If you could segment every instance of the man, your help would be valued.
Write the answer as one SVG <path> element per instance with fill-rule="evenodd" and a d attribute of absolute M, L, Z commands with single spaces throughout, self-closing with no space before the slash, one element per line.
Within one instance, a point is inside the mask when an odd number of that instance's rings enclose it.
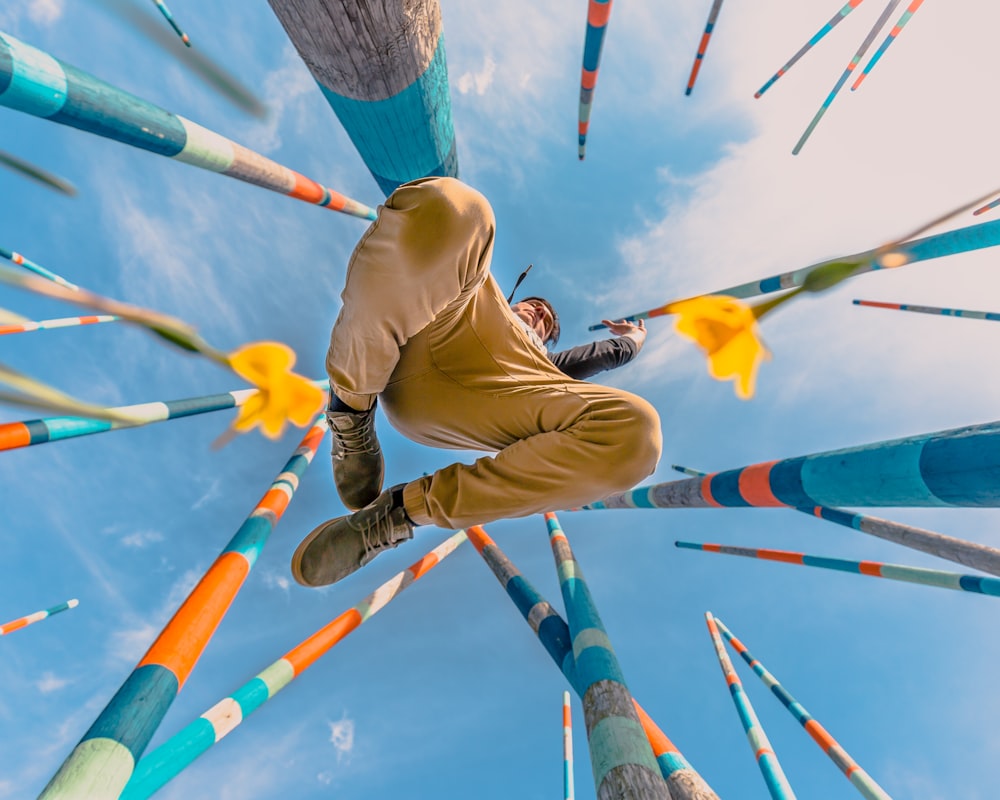
<path fill-rule="evenodd" d="M 328 416 L 333 437 L 334 478 L 342 501 L 356 513 L 322 523 L 301 542 L 292 559 L 292 575 L 304 586 L 333 584 L 382 552 L 412 537 L 415 526 L 434 524 L 447 530 L 575 506 L 631 487 L 652 473 L 661 452 L 659 418 L 649 403 L 631 393 L 578 380 L 632 359 L 646 338 L 643 324 L 612 323 L 617 338 L 548 356 L 543 342 L 558 334 L 558 320 L 549 302 L 530 297 L 510 307 L 489 271 L 495 224 L 491 207 L 478 192 L 452 178 L 426 178 L 403 185 L 390 196 L 352 255 L 327 358 L 331 395 Z M 373 423 L 376 397 L 395 428 L 414 441 L 436 447 L 496 451 L 470 465 L 456 463 L 427 476 L 381 491 L 384 466 Z"/>

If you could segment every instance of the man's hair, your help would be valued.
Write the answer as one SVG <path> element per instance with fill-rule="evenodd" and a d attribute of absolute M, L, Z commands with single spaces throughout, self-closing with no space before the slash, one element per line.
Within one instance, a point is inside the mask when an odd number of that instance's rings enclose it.
<path fill-rule="evenodd" d="M 519 302 L 537 301 L 545 305 L 551 314 L 553 321 L 553 326 L 551 331 L 542 344 L 557 344 L 561 332 L 560 327 L 559 317 L 551 303 L 547 299 L 537 296 L 523 297 Z"/>

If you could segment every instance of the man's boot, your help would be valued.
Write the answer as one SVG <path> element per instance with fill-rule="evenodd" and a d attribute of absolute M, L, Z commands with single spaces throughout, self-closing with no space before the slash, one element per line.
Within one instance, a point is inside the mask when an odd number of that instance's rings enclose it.
<path fill-rule="evenodd" d="M 370 505 L 352 514 L 327 521 L 316 527 L 298 546 L 291 561 L 291 572 L 296 581 L 304 586 L 317 587 L 335 583 L 368 563 L 380 553 L 412 538 L 414 527 L 402 504 L 402 484 L 382 493 Z"/>
<path fill-rule="evenodd" d="M 332 459 L 333 475 L 338 493 L 345 506 L 352 511 L 363 508 L 376 499 L 381 491 L 384 475 L 384 462 L 374 426 L 375 404 L 367 411 L 356 411 L 348 407 L 331 393 L 331 401 L 326 414 L 332 437 Z"/>

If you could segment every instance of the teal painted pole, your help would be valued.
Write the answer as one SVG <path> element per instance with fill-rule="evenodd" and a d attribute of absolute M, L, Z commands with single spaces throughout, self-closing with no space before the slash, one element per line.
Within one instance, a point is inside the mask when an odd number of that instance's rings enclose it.
<path fill-rule="evenodd" d="M 716 620 L 710 612 L 705 612 L 706 622 L 719 663 L 749 743 L 770 795 L 775 800 L 792 800 L 796 797 L 788 781 L 748 698 L 726 652 L 717 627 Z"/>
<path fill-rule="evenodd" d="M 810 736 L 830 758 L 867 800 L 893 800 L 857 763 L 809 713 L 782 686 L 728 629 L 720 619 L 714 618 L 718 629 L 728 642 L 805 729 Z"/>
<path fill-rule="evenodd" d="M 545 517 L 567 615 L 576 669 L 575 673 L 582 700 L 597 796 L 600 800 L 626 797 L 670 799 L 670 795 L 637 714 L 613 649 L 583 576 L 555 514 L 550 512 Z"/>

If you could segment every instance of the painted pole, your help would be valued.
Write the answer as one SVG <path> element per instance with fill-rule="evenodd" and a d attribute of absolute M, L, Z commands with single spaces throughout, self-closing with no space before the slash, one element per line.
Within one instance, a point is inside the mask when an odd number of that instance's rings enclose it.
<path fill-rule="evenodd" d="M 813 508 L 817 506 L 900 507 L 1000 507 L 1000 421 L 763 463 L 689 479 L 652 485 L 616 494 L 583 508 L 782 507 Z"/>
<path fill-rule="evenodd" d="M 994 200 L 973 211 L 973 215 L 977 216 L 986 212 L 1000 205 L 1000 197 Z"/>
<path fill-rule="evenodd" d="M 675 546 L 682 549 L 689 549 L 827 569 L 837 571 L 937 587 L 1000 597 L 1000 579 L 872 561 L 856 561 L 812 555 L 790 551 L 761 548 L 751 548 L 710 543 L 696 543 L 684 541 L 675 541 Z"/>
<path fill-rule="evenodd" d="M 371 0 L 268 0 L 271 7 L 386 197 L 402 183 L 428 176 L 458 177 L 458 161 L 452 116 L 442 18 L 438 0 L 409 0 L 405 3 L 388 3 Z"/>
<path fill-rule="evenodd" d="M 699 72 L 722 5 L 722 0 L 713 0 L 704 32 L 699 43 L 688 81 L 685 91 L 686 96 L 691 95 Z"/>
<path fill-rule="evenodd" d="M 775 800 L 794 800 L 795 794 L 788 782 L 779 762 L 761 725 L 736 673 L 720 636 L 716 621 L 711 612 L 706 612 L 705 617 L 711 639 L 725 679 L 749 743 L 770 795 Z"/>
<path fill-rule="evenodd" d="M 892 303 L 854 299 L 853 304 L 858 306 L 915 312 L 919 313 L 976 319 L 996 321 L 1000 321 L 1000 313 L 970 310 L 945 308 L 919 305 Z"/>
<path fill-rule="evenodd" d="M 74 608 L 78 605 L 78 599 L 70 599 L 70 600 L 47 609 L 39 611 L 33 613 L 0 625 L 0 636 L 6 635 L 10 633 L 47 618 L 55 614 Z"/>
<path fill-rule="evenodd" d="M 793 156 L 798 154 L 821 120 L 841 89 L 848 80 L 883 27 L 901 0 L 889 0 L 888 4 L 866 37 L 840 77 L 812 119 L 792 150 Z"/>
<path fill-rule="evenodd" d="M 554 513 L 548 512 L 545 516 L 571 634 L 576 676 L 581 695 L 597 795 L 601 800 L 626 797 L 670 799 L 670 795 L 637 715 L 621 669 L 580 568 Z"/>
<path fill-rule="evenodd" d="M 906 264 L 983 249 L 1000 245 L 1000 219 L 893 245 L 892 254 L 899 254 Z M 744 299 L 803 286 L 807 276 L 814 270 L 827 264 L 843 261 L 851 261 L 860 264 L 852 275 L 892 268 L 881 261 L 885 253 L 881 247 L 868 251 L 808 266 L 800 269 L 737 285 L 709 293 Z M 666 307 L 678 301 L 670 301 L 662 306 L 625 316 L 624 319 L 632 321 L 667 315 Z M 602 323 L 589 326 L 590 331 L 598 330 L 607 327 Z M 621 315 L 613 319 L 623 319 Z"/>
<path fill-rule="evenodd" d="M 162 0 L 152 0 L 162 15 L 187 47 L 191 47 L 191 43 L 188 36 L 179 26 L 170 10 Z"/>
<path fill-rule="evenodd" d="M 953 537 L 867 515 L 821 506 L 794 509 L 809 516 L 813 516 L 920 551 L 1000 576 L 1000 550 Z M 690 468 L 673 465 L 674 469 L 688 475 L 703 477 L 708 474 Z"/>
<path fill-rule="evenodd" d="M 118 321 L 120 317 L 109 315 L 92 315 L 27 322 L 19 324 L 0 325 L 0 335 L 53 329 Z"/>
<path fill-rule="evenodd" d="M 778 681 L 746 648 L 729 630 L 720 619 L 714 618 L 718 629 L 728 642 L 805 729 L 811 737 L 830 758 L 867 800 L 891 800 L 890 796 L 874 781 L 835 740 Z"/>
<path fill-rule="evenodd" d="M 586 153 L 586 142 L 589 130 L 589 124 L 603 45 L 612 6 L 612 0 L 589 0 L 587 22 L 585 36 L 578 115 L 578 159 L 584 160 Z"/>
<path fill-rule="evenodd" d="M 79 286 L 54 273 L 20 254 L 2 247 L 0 247 L 0 256 L 42 277 L 73 291 L 79 291 Z"/>
<path fill-rule="evenodd" d="M 467 533 L 471 542 L 491 570 L 578 696 L 582 695 L 577 679 L 573 648 L 568 625 L 558 613 L 523 576 L 518 569 L 480 526 L 472 526 Z M 650 742 L 662 776 L 667 781 L 673 800 L 718 800 L 717 796 L 688 762 L 672 742 L 633 698 L 633 703 L 644 731 Z"/>
<path fill-rule="evenodd" d="M 289 504 L 328 427 L 324 416 L 319 417 L 250 515 L 172 617 L 139 663 L 44 789 L 39 800 L 117 799 L 129 780 L 145 748 L 243 584 L 278 521 Z"/>
<path fill-rule="evenodd" d="M 570 696 L 569 691 L 564 691 L 563 696 L 563 768 L 564 800 L 574 800 L 574 791 L 572 721 L 571 713 Z"/>
<path fill-rule="evenodd" d="M 886 50 L 896 39 L 905 25 L 909 22 L 913 15 L 919 8 L 922 4 L 924 0 L 912 0 L 900 19 L 892 29 L 887 37 L 875 52 L 851 88 L 852 92 L 859 88 L 861 84 L 881 58 Z"/>
<path fill-rule="evenodd" d="M 100 80 L 4 33 L 0 33 L 0 105 L 73 127 L 302 200 L 364 219 L 375 220 L 374 210 L 191 121 L 169 112 Z"/>
<path fill-rule="evenodd" d="M 204 413 L 240 407 L 259 390 L 251 388 L 224 393 L 176 400 L 138 404 L 113 408 L 111 411 L 135 417 L 136 421 L 123 422 L 71 416 L 57 416 L 0 424 L 0 451 L 16 449 L 55 441 L 145 425 Z"/>
<path fill-rule="evenodd" d="M 790 68 L 821 40 L 852 11 L 860 5 L 863 0 L 849 0 L 846 4 L 826 23 L 769 79 L 765 83 L 753 96 L 758 99 L 778 80 L 786 74 Z"/>
<path fill-rule="evenodd" d="M 405 589 L 432 569 L 466 541 L 466 531 L 458 531 L 409 567 L 384 583 L 355 606 L 347 610 L 292 649 L 140 761 L 121 796 L 121 800 L 140 800 L 151 796 L 239 725 L 250 715 L 279 692 L 354 630 L 384 608 Z"/>
<path fill-rule="evenodd" d="M 0 151 L 0 165 L 38 184 L 67 196 L 74 196 L 78 193 L 76 187 L 70 182 L 38 166 L 5 151 Z"/>

